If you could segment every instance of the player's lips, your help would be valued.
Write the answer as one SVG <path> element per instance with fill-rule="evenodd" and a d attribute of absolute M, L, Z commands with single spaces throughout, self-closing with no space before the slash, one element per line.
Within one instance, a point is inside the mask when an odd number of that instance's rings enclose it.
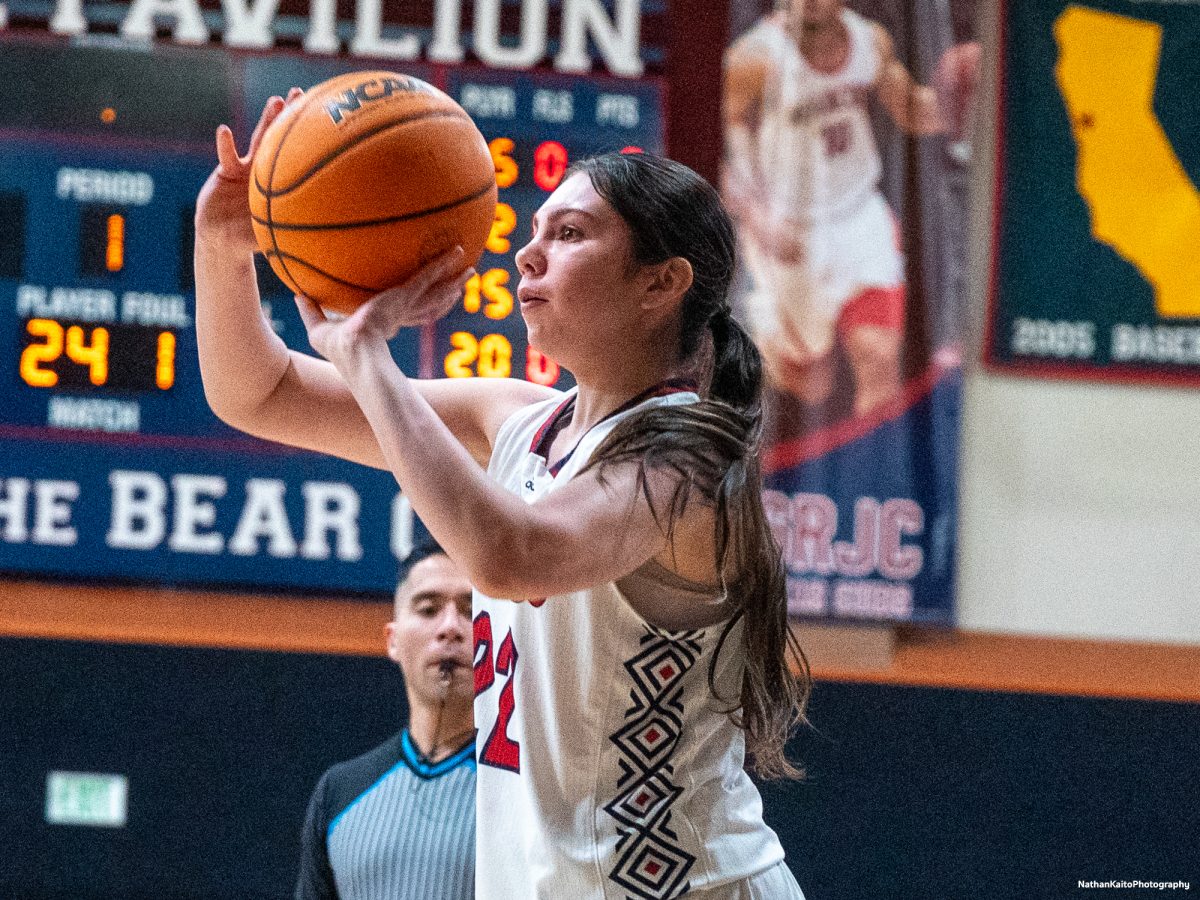
<path fill-rule="evenodd" d="M 523 309 L 533 305 L 547 302 L 545 298 L 523 288 L 519 288 L 517 293 L 520 304 Z"/>

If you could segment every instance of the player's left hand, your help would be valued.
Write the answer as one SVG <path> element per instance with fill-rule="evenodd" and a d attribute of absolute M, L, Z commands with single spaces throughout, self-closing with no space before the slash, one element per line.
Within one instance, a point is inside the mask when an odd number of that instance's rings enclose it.
<path fill-rule="evenodd" d="M 223 123 L 216 131 L 215 146 L 218 163 L 198 194 L 195 218 L 196 236 L 201 241 L 216 241 L 229 253 L 252 252 L 259 248 L 252 226 L 248 195 L 249 182 L 256 153 L 267 130 L 289 104 L 296 102 L 304 93 L 300 88 L 292 88 L 285 98 L 276 96 L 267 101 L 249 141 L 247 152 L 243 155 L 239 154 L 232 130 Z"/>
<path fill-rule="evenodd" d="M 969 140 L 972 117 L 979 85 L 982 53 L 980 42 L 968 41 L 948 48 L 943 54 L 934 70 L 931 84 L 936 93 L 951 141 Z"/>
<path fill-rule="evenodd" d="M 475 274 L 473 268 L 463 268 L 463 249 L 458 246 L 436 258 L 416 272 L 407 282 L 374 296 L 349 316 L 330 316 L 314 300 L 298 294 L 295 299 L 312 348 L 345 373 L 353 367 L 361 350 L 384 345 L 398 334 L 400 328 L 428 324 L 446 315 L 462 295 L 466 281 Z"/>

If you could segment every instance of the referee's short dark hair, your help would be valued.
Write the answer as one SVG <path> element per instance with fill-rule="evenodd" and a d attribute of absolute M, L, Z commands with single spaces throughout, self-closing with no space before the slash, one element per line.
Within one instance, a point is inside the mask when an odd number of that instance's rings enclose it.
<path fill-rule="evenodd" d="M 421 528 L 420 533 L 415 536 L 412 548 L 406 557 L 399 563 L 397 575 L 397 587 L 404 584 L 417 564 L 433 555 L 446 555 L 444 550 L 433 537 Z"/>

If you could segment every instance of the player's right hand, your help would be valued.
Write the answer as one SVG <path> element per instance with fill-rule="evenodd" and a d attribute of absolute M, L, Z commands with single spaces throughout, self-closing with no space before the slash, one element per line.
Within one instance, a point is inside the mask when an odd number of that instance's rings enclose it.
<path fill-rule="evenodd" d="M 246 154 L 239 156 L 232 130 L 224 123 L 217 128 L 215 141 L 218 163 L 198 195 L 195 219 L 197 241 L 220 243 L 222 250 L 232 252 L 253 252 L 257 246 L 251 222 L 248 194 L 250 177 L 255 155 L 265 132 L 287 105 L 302 95 L 301 89 L 292 87 L 286 98 L 275 96 L 269 99 L 251 136 Z"/>
<path fill-rule="evenodd" d="M 464 266 L 464 253 L 461 247 L 456 247 L 431 260 L 401 285 L 383 292 L 364 303 L 348 316 L 329 316 L 310 298 L 300 295 L 295 298 L 311 346 L 323 357 L 334 364 L 350 383 L 366 348 L 368 357 L 372 347 L 384 347 L 404 327 L 428 324 L 444 316 L 462 298 L 465 282 L 475 274 L 473 269 Z"/>

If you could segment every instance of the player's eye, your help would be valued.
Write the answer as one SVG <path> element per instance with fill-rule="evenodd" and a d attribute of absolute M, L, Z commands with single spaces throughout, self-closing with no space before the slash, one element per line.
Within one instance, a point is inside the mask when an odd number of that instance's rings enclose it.
<path fill-rule="evenodd" d="M 559 234 L 561 239 L 566 240 L 574 240 L 580 237 L 581 233 L 573 226 L 569 225 L 565 225 L 560 228 Z"/>

